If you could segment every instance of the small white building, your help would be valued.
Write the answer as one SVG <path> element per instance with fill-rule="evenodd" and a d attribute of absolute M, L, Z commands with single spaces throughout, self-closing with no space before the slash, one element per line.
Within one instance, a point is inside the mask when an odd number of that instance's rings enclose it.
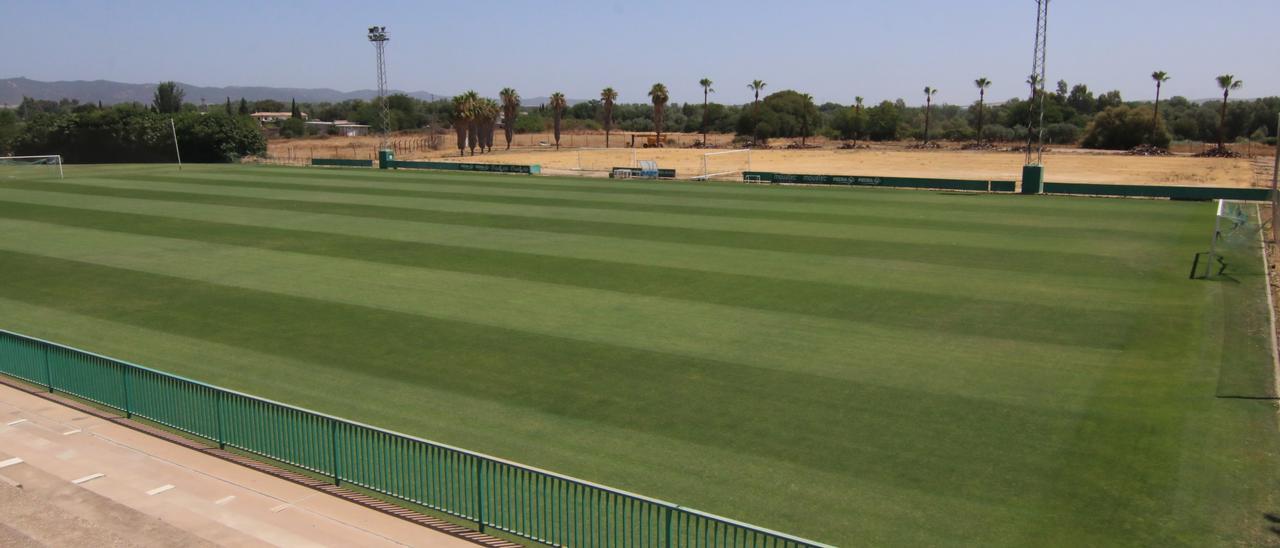
<path fill-rule="evenodd" d="M 336 120 L 331 122 L 323 121 L 312 121 L 304 122 L 309 133 L 316 134 L 328 134 L 332 130 L 337 135 L 347 137 L 361 136 L 368 135 L 370 131 L 370 125 L 355 124 L 345 120 Z"/>
<path fill-rule="evenodd" d="M 285 120 L 291 118 L 292 114 L 291 112 L 256 112 L 249 115 L 261 124 L 263 124 Z M 303 120 L 307 120 L 309 118 L 307 113 L 303 112 L 301 116 Z"/>

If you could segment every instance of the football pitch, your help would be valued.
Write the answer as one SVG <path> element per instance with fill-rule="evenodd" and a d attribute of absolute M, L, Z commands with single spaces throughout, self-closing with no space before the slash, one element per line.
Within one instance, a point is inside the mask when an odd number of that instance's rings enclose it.
<path fill-rule="evenodd" d="M 17 175 L 0 178 L 0 326 L 222 386 L 544 468 L 820 541 L 843 545 L 1185 545 L 1274 543 L 1280 515 L 1280 461 L 1267 299 L 1260 251 L 1234 259 L 1229 275 L 1211 280 L 1188 280 L 1192 257 L 1208 247 L 1216 211 L 1211 203 L 867 189 L 814 188 L 317 168 L 124 166 L 67 166 L 65 180 Z"/>

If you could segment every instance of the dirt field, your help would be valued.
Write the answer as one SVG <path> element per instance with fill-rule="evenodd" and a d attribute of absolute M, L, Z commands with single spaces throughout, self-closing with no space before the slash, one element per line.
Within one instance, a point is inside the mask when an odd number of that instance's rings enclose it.
<path fill-rule="evenodd" d="M 751 151 L 752 170 L 817 174 L 1007 180 L 1019 180 L 1025 155 L 1011 152 L 961 151 L 955 144 L 947 144 L 952 150 L 919 151 L 907 149 L 901 144 L 874 145 L 871 149 L 840 150 L 821 139 L 813 140 L 824 148 L 801 150 L 773 149 Z M 1166 157 L 1136 157 L 1118 153 L 1058 147 L 1045 154 L 1046 179 L 1055 182 L 1073 182 L 1199 186 L 1267 186 L 1270 181 L 1270 156 L 1233 159 L 1195 158 L 1185 154 Z M 538 144 L 550 141 L 550 134 L 518 135 L 511 151 L 507 151 L 501 134 L 495 152 L 461 159 L 451 147 L 455 137 L 446 134 L 441 150 L 430 150 L 422 137 L 401 134 L 394 137 L 398 159 L 442 158 L 447 160 L 513 164 L 539 164 L 549 173 L 577 173 L 581 167 L 602 174 L 610 167 L 630 165 L 632 148 L 606 152 L 595 151 L 580 153 L 579 148 L 603 146 L 603 134 L 562 135 L 560 150 Z M 273 140 L 268 147 L 272 159 L 288 163 L 306 163 L 312 157 L 343 158 L 374 158 L 378 141 L 377 137 Z M 674 168 L 681 179 L 702 174 L 702 156 L 707 150 L 671 147 L 662 149 L 635 149 L 636 160 L 656 160 L 660 168 Z M 712 160 L 728 170 L 745 167 L 744 156 L 722 156 Z M 727 148 L 731 135 L 711 135 L 709 142 Z M 689 142 L 701 136 L 674 133 L 673 138 L 679 142 Z M 628 134 L 614 134 L 613 146 L 630 142 Z M 1252 148 L 1254 155 L 1269 152 L 1259 147 Z"/>

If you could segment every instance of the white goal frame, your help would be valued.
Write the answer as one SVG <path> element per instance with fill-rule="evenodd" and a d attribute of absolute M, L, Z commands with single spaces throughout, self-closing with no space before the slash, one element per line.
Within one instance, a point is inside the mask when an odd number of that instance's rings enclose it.
<path fill-rule="evenodd" d="M 46 159 L 52 159 L 54 160 L 53 164 L 57 166 L 59 177 L 59 179 L 64 179 L 63 162 L 60 155 L 30 155 L 28 156 L 0 156 L 0 161 L 9 160 L 23 160 Z"/>
<path fill-rule="evenodd" d="M 598 171 L 611 172 L 614 167 L 638 168 L 636 149 L 633 148 L 613 147 L 608 148 L 579 148 L 576 152 L 576 157 L 577 161 L 574 170 L 579 171 Z M 604 151 L 620 153 L 630 153 L 630 160 L 627 166 L 609 166 L 602 169 L 592 169 L 583 167 L 583 153 L 600 152 L 606 152 Z"/>
<path fill-rule="evenodd" d="M 732 174 L 747 171 L 751 171 L 751 149 L 739 149 L 709 152 L 703 154 L 701 163 L 702 169 L 702 174 L 692 178 L 695 180 L 707 180 L 713 177 Z M 746 156 L 746 169 L 736 169 L 727 171 L 709 172 L 709 158 L 716 156 L 731 154 L 743 154 L 744 152 Z"/>

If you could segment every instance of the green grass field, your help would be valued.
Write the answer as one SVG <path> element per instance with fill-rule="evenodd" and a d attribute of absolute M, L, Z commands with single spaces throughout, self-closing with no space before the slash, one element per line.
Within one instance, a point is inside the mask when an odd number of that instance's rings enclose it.
<path fill-rule="evenodd" d="M 799 535 L 841 545 L 1256 545 L 1276 542 L 1267 513 L 1280 513 L 1277 429 L 1260 259 L 1215 282 L 1187 280 L 1192 255 L 1207 247 L 1215 209 L 1208 203 L 948 193 L 878 189 L 833 189 L 239 166 L 68 166 L 65 181 L 0 176 L 0 326 L 270 398 L 523 462 Z"/>

